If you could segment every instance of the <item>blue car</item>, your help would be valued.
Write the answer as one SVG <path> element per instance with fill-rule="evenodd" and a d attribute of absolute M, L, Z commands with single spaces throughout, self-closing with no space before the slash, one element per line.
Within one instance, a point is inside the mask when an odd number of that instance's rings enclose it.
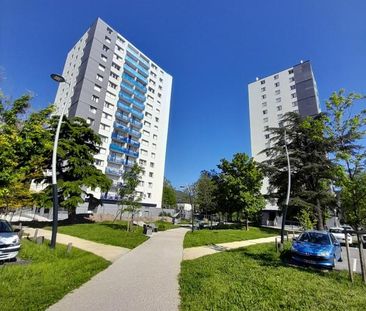
<path fill-rule="evenodd" d="M 342 261 L 341 253 L 342 251 L 341 246 L 339 242 L 331 233 L 324 231 L 304 231 L 298 238 L 293 241 L 291 251 L 293 263 L 309 265 L 325 268 L 332 269 L 335 265 L 336 261 Z"/>

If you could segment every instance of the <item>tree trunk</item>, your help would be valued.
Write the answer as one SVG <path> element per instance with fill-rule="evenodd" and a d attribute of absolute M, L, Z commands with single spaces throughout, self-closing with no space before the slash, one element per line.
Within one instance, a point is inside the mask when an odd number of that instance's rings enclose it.
<path fill-rule="evenodd" d="M 250 230 L 249 229 L 249 224 L 248 215 L 246 215 L 246 231 Z"/>
<path fill-rule="evenodd" d="M 317 221 L 317 230 L 321 230 L 320 231 L 324 230 L 324 226 L 322 212 L 319 199 L 317 199 L 317 203 L 315 209 Z"/>
<path fill-rule="evenodd" d="M 363 251 L 363 244 L 361 238 L 361 234 L 359 234 L 357 233 L 358 246 L 359 250 L 360 264 L 361 268 L 362 278 L 365 285 L 366 283 L 366 265 L 364 256 Z"/>
<path fill-rule="evenodd" d="M 75 223 L 76 219 L 76 208 L 73 208 L 73 209 L 69 211 L 68 215 L 68 219 L 69 223 Z M 54 213 L 54 210 L 53 211 Z"/>

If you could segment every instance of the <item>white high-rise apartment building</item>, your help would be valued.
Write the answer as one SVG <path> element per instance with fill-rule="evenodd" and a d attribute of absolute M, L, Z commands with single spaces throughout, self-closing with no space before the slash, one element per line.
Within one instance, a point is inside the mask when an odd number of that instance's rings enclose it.
<path fill-rule="evenodd" d="M 267 130 L 272 127 L 278 127 L 284 114 L 288 112 L 298 112 L 301 116 L 317 115 L 320 111 L 318 93 L 316 84 L 310 62 L 306 61 L 287 69 L 263 78 L 258 78 L 253 82 L 248 85 L 250 122 L 251 148 L 252 155 L 257 162 L 261 162 L 267 159 L 266 154 L 260 152 L 270 146 L 270 134 Z M 273 211 L 273 213 L 263 213 L 264 217 L 273 221 L 278 207 L 269 203 L 264 211 Z M 267 193 L 268 182 L 265 178 L 262 193 Z"/>
<path fill-rule="evenodd" d="M 102 140 L 102 145 L 99 154 L 95 156 L 95 165 L 107 175 L 113 181 L 113 185 L 108 193 L 97 193 L 104 201 L 104 206 L 111 208 L 116 207 L 117 193 L 117 188 L 122 181 L 121 177 L 124 171 L 136 163 L 143 167 L 144 171 L 141 182 L 137 190 L 142 196 L 142 206 L 147 207 L 161 207 L 168 128 L 172 83 L 172 77 L 114 29 L 98 18 L 94 23 L 68 53 L 63 72 L 63 76 L 70 85 L 62 82 L 59 86 L 55 101 L 58 113 L 66 103 L 69 116 L 78 116 L 84 118 L 100 136 Z"/>

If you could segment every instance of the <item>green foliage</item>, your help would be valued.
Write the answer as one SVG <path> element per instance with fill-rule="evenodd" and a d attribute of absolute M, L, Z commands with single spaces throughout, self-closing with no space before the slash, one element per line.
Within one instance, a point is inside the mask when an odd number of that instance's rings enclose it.
<path fill-rule="evenodd" d="M 350 284 L 346 271 L 335 271 L 327 273 L 318 272 L 311 269 L 290 267 L 283 265 L 273 243 L 248 247 L 233 251 L 216 254 L 182 262 L 179 280 L 181 301 L 180 309 L 183 311 L 206 310 L 218 311 L 225 310 L 239 311 L 244 310 L 257 310 L 286 311 L 315 310 L 319 311 L 364 310 L 366 303 L 365 287 L 362 283 L 360 275 L 355 275 L 355 284 Z"/>
<path fill-rule="evenodd" d="M 57 245 L 56 249 L 50 249 L 48 245 L 38 245 L 32 242 L 26 240 L 22 240 L 22 248 L 20 252 L 20 257 L 30 262 L 23 265 L 7 265 L 0 268 L 0 298 L 2 311 L 19 310 L 44 310 L 58 301 L 68 293 L 79 287 L 108 266 L 109 262 L 93 254 L 74 248 L 69 255 L 66 251 L 66 246 L 61 245 Z"/>
<path fill-rule="evenodd" d="M 299 222 L 301 227 L 305 230 L 308 230 L 313 229 L 316 224 L 316 219 L 314 219 L 313 215 L 314 214 L 305 209 L 301 209 L 296 217 Z"/>
<path fill-rule="evenodd" d="M 238 241 L 248 240 L 267 237 L 274 236 L 278 235 L 278 231 L 270 229 L 263 228 L 251 227 L 249 231 L 238 229 L 212 230 L 205 229 L 193 232 L 189 232 L 185 235 L 184 244 L 184 248 L 194 247 L 199 246 Z"/>
<path fill-rule="evenodd" d="M 205 214 L 211 214 L 217 212 L 217 202 L 215 196 L 216 191 L 217 193 L 217 185 L 214 180 L 212 173 L 206 171 L 202 171 L 200 176 L 194 187 L 195 189 L 195 210 L 201 212 Z"/>
<path fill-rule="evenodd" d="M 176 194 L 175 190 L 168 179 L 164 178 L 163 192 L 162 199 L 162 207 L 165 208 L 175 208 L 177 203 Z"/>

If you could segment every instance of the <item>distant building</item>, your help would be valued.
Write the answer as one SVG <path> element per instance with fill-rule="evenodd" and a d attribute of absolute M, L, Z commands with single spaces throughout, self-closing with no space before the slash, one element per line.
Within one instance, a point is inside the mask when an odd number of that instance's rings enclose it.
<path fill-rule="evenodd" d="M 113 28 L 98 18 L 68 53 L 63 71 L 63 75 L 70 84 L 60 83 L 55 100 L 58 114 L 65 103 L 68 107 L 68 115 L 82 117 L 88 122 L 93 130 L 100 135 L 102 142 L 100 153 L 95 156 L 95 165 L 113 181 L 112 189 L 107 193 L 96 193 L 97 197 L 102 198 L 108 210 L 115 206 L 118 198 L 117 189 L 122 181 L 121 177 L 124 171 L 136 163 L 143 167 L 144 171 L 141 182 L 137 190 L 143 197 L 142 202 L 143 208 L 154 207 L 161 208 L 169 117 L 172 83 L 172 77 Z"/>
<path fill-rule="evenodd" d="M 272 127 L 278 127 L 284 114 L 288 112 L 296 112 L 303 116 L 315 115 L 320 112 L 318 92 L 316 83 L 310 62 L 306 61 L 271 75 L 262 78 L 258 78 L 253 82 L 248 85 L 250 122 L 251 148 L 252 155 L 257 162 L 261 162 L 267 159 L 266 153 L 261 153 L 262 150 L 270 147 L 270 134 L 267 130 Z M 262 224 L 279 225 L 282 221 L 278 213 L 278 205 L 267 202 L 266 208 L 263 211 Z M 268 180 L 265 179 L 262 189 L 263 194 L 267 193 L 268 184 Z"/>

